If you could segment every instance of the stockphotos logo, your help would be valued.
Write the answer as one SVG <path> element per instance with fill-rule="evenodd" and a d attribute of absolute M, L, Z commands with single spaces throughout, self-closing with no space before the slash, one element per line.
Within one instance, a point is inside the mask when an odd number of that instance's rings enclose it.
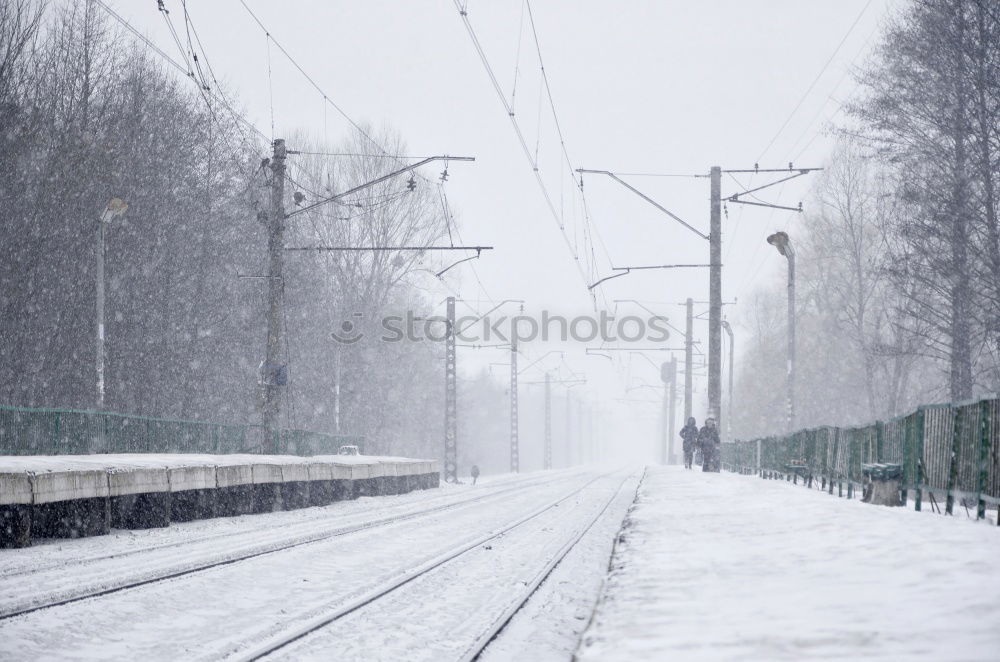
<path fill-rule="evenodd" d="M 668 318 L 659 316 L 640 317 L 633 315 L 617 317 L 602 311 L 597 315 L 585 315 L 570 317 L 552 314 L 545 309 L 540 316 L 526 315 L 485 317 L 465 316 L 456 318 L 453 331 L 457 340 L 467 343 L 508 343 L 515 339 L 519 344 L 539 340 L 543 341 L 609 342 L 665 342 L 669 337 Z M 403 315 L 383 316 L 376 327 L 367 332 L 364 313 L 354 312 L 330 335 L 340 344 L 351 345 L 371 336 L 382 342 L 444 342 L 451 332 L 446 318 L 441 316 L 422 317 L 408 311 Z"/>

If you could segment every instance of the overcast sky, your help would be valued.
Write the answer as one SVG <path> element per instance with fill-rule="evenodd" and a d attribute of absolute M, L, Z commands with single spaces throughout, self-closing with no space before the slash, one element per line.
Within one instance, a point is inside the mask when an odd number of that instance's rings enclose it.
<path fill-rule="evenodd" d="M 708 262 L 708 243 L 609 179 L 588 174 L 584 181 L 589 223 L 564 158 L 541 79 L 535 42 L 525 5 L 517 0 L 467 0 L 467 14 L 508 104 L 513 96 L 514 113 L 553 201 L 554 217 L 453 1 L 330 0 L 270 2 L 247 0 L 248 6 L 334 103 L 356 122 L 390 126 L 403 135 L 413 155 L 447 154 L 476 156 L 476 163 L 452 163 L 447 190 L 466 244 L 494 245 L 496 249 L 448 273 L 448 285 L 481 312 L 505 298 L 526 299 L 529 312 L 547 308 L 566 314 L 593 314 L 595 303 L 585 286 L 619 266 Z M 892 0 L 670 0 L 618 2 L 535 0 L 530 7 L 566 149 L 573 166 L 633 173 L 706 174 L 713 164 L 723 168 L 822 166 L 833 144 L 825 129 L 854 89 L 851 70 L 864 62 L 894 4 Z M 266 37 L 239 0 L 188 0 L 188 9 L 216 75 L 238 95 L 249 119 L 268 136 L 285 137 L 303 131 L 335 143 L 351 128 Z M 723 223 L 723 297 L 743 301 L 770 279 L 784 278 L 785 262 L 763 239 L 778 228 L 795 237 L 799 214 L 730 205 Z M 658 423 L 655 391 L 634 387 L 659 382 L 653 367 L 640 357 L 618 352 L 616 363 L 590 356 L 578 345 L 566 354 L 566 363 L 588 374 L 587 396 L 640 423 L 634 434 L 649 438 Z M 683 327 L 683 299 L 708 300 L 707 269 L 635 272 L 594 289 L 598 307 L 614 307 L 614 299 L 638 299 Z M 628 181 L 703 232 L 708 232 L 708 179 L 629 176 Z M 167 53 L 180 57 L 155 3 L 108 0 L 111 6 Z M 793 206 L 807 198 L 808 177 L 761 194 L 764 199 Z M 505 359 L 486 350 L 464 350 L 459 360 L 466 368 Z M 183 28 L 181 1 L 165 0 L 178 30 Z M 726 308 L 734 325 L 739 353 L 740 309 Z M 696 413 L 702 419 L 705 379 L 699 379 Z M 723 195 L 737 191 L 737 183 L 724 176 Z M 549 347 L 526 348 L 531 357 L 541 356 Z M 429 166 L 424 174 L 433 181 L 441 166 Z M 707 345 L 707 322 L 695 327 Z M 740 178 L 744 187 L 767 180 Z M 440 286 L 438 300 L 451 293 Z"/>

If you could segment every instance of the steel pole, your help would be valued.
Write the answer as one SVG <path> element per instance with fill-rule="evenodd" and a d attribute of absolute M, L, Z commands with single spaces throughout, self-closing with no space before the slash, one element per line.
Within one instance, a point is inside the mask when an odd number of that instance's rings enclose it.
<path fill-rule="evenodd" d="M 684 402 L 684 413 L 685 423 L 692 416 L 693 406 L 692 397 L 693 399 L 693 299 L 689 297 L 686 301 L 685 357 Z"/>
<path fill-rule="evenodd" d="M 444 477 L 446 482 L 457 483 L 458 479 L 457 466 L 457 393 L 455 314 L 455 297 L 448 297 L 446 305 L 447 322 L 445 356 L 445 427 L 444 450 Z"/>
<path fill-rule="evenodd" d="M 518 387 L 517 340 L 515 336 L 511 338 L 510 376 L 510 472 L 519 473 L 519 431 L 518 408 Z"/>
<path fill-rule="evenodd" d="M 547 470 L 552 468 L 552 449 L 551 426 L 551 385 L 550 373 L 545 373 L 545 391 L 544 398 L 545 402 L 544 425 L 544 463 L 543 468 Z"/>

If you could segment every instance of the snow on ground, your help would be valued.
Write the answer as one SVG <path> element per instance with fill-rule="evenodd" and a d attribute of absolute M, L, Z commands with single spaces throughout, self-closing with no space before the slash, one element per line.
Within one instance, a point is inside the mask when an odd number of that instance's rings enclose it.
<path fill-rule="evenodd" d="M 464 659 L 472 644 L 504 611 L 572 535 L 590 524 L 610 498 L 623 506 L 633 499 L 638 474 L 620 473 L 589 478 L 584 490 L 530 521 L 432 571 L 380 599 L 288 647 L 274 656 L 281 660 L 337 660 L 433 662 Z M 491 659 L 516 660 L 570 659 L 578 639 L 572 632 L 543 632 L 539 650 L 528 641 L 506 643 L 509 652 L 521 649 L 525 654 L 502 655 Z M 563 611 L 569 605 L 550 602 L 547 608 L 561 612 L 549 615 L 548 626 L 563 628 L 568 618 Z M 608 555 L 604 555 L 604 563 L 589 569 L 598 580 L 606 572 Z M 593 586 L 589 607 L 597 597 L 599 586 Z M 575 577 L 575 581 L 587 583 L 587 577 Z M 618 526 L 625 508 L 618 509 Z M 537 632 L 524 631 L 527 636 L 539 636 Z M 534 607 L 539 615 L 545 608 Z M 560 499 L 570 491 L 566 486 Z"/>
<path fill-rule="evenodd" d="M 505 662 L 513 660 L 529 660 L 533 662 L 560 662 L 569 660 L 579 644 L 581 636 L 588 624 L 604 583 L 614 542 L 626 513 L 634 500 L 639 473 L 630 478 L 602 516 L 593 527 L 565 557 L 519 612 L 511 620 L 479 658 L 484 662 Z"/>
<path fill-rule="evenodd" d="M 489 480 L 476 486 L 466 485 L 418 493 L 428 505 L 457 496 L 486 498 L 460 506 L 172 579 L 0 621 L 0 659 L 218 659 L 328 610 L 448 550 L 565 495 L 594 479 L 594 473 L 567 471 Z M 391 515 L 415 498 L 403 494 L 298 511 L 176 525 L 156 532 L 136 532 L 138 541 L 129 541 L 130 534 L 63 542 L 46 550 L 4 550 L 5 555 L 25 554 L 33 560 L 20 566 L 18 572 L 0 577 L 0 607 L 34 583 L 58 594 L 61 587 L 112 584 L 120 577 L 174 566 L 182 556 L 189 564 L 216 558 L 230 548 L 243 548 L 247 537 L 266 539 L 298 535 L 299 529 L 337 525 L 369 517 Z M 418 623 L 434 633 L 433 642 L 448 639 L 446 613 L 432 607 L 465 585 L 466 576 L 461 573 L 436 586 L 438 598 L 394 601 L 401 608 L 425 605 L 408 623 Z M 390 609 L 381 632 L 370 632 L 362 644 L 357 628 L 345 630 L 342 639 L 325 640 L 330 649 L 356 652 L 356 659 L 390 659 L 371 647 L 384 634 L 397 634 Z M 520 534 L 519 556 L 511 557 L 511 570 L 547 549 L 565 528 L 578 524 L 578 518 L 561 519 L 549 517 L 547 534 L 534 541 Z M 102 557 L 89 541 L 103 541 L 110 553 Z M 466 603 L 449 616 L 478 613 Z M 597 500 L 608 495 L 607 488 L 588 492 Z M 213 530 L 213 524 L 225 524 L 229 536 Z M 430 649 L 410 642 L 411 648 L 426 655 Z M 580 515 L 596 500 L 581 500 Z M 82 563 L 73 560 L 73 551 L 89 560 Z M 320 646 L 319 657 L 329 660 L 330 654 Z M 477 567 L 491 573 L 492 562 Z M 494 573 L 500 580 L 510 573 Z"/>
<path fill-rule="evenodd" d="M 578 654 L 579 660 L 792 660 L 817 659 L 914 660 L 1000 660 L 1000 529 L 985 523 L 869 505 L 784 483 L 728 474 L 710 474 L 673 467 L 656 467 L 648 471 L 618 547 L 605 594 Z"/>
<path fill-rule="evenodd" d="M 44 571 L 70 564 L 81 564 L 110 557 L 124 558 L 137 554 L 143 554 L 166 547 L 184 547 L 192 558 L 195 543 L 202 543 L 216 552 L 223 550 L 217 541 L 225 540 L 228 546 L 238 536 L 260 543 L 262 530 L 268 535 L 294 527 L 308 531 L 325 524 L 345 524 L 394 515 L 412 508 L 447 503 L 461 498 L 472 486 L 442 483 L 439 489 L 419 490 L 395 496 L 363 497 L 356 500 L 336 502 L 327 506 L 231 517 L 220 517 L 181 523 L 175 522 L 167 528 L 129 530 L 113 529 L 110 535 L 74 539 L 42 538 L 33 540 L 31 547 L 22 549 L 0 549 L 0 611 L 9 597 L 9 586 L 3 582 L 6 577 Z M 505 489 L 523 482 L 533 482 L 546 479 L 541 471 L 521 474 L 506 474 L 479 479 L 479 486 L 486 490 Z"/>

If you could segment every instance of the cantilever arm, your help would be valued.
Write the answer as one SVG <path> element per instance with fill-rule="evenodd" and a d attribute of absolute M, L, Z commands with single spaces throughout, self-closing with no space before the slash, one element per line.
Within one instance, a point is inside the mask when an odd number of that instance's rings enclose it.
<path fill-rule="evenodd" d="M 578 169 L 575 171 L 579 173 L 602 174 L 607 175 L 663 212 L 705 240 L 709 240 L 709 236 L 703 233 L 692 226 L 654 200 L 620 178 L 612 172 L 604 170 Z"/>
<path fill-rule="evenodd" d="M 320 200 L 310 205 L 303 207 L 285 215 L 286 219 L 296 215 L 316 208 L 325 204 L 339 200 L 354 193 L 364 190 L 401 174 L 412 171 L 428 163 L 441 160 L 454 161 L 474 161 L 475 157 L 458 157 L 442 155 L 440 156 L 432 156 L 394 171 L 370 181 L 354 187 L 343 192 Z"/>

